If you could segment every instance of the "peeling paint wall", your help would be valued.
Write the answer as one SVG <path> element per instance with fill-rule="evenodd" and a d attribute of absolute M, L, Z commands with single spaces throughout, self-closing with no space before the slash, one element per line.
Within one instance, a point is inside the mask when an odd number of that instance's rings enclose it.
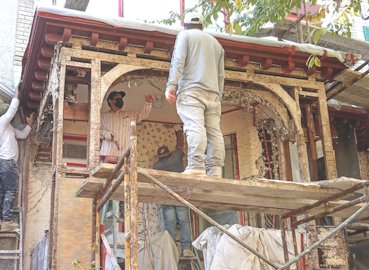
<path fill-rule="evenodd" d="M 25 214 L 25 228 L 24 261 L 24 269 L 29 269 L 30 263 L 30 257 L 31 251 L 44 236 L 46 230 L 49 230 L 51 195 L 52 172 L 51 163 L 47 162 L 34 162 L 37 152 L 38 146 L 32 143 L 30 157 L 28 185 L 28 201 L 27 210 Z"/>
<path fill-rule="evenodd" d="M 361 179 L 369 180 L 369 152 L 367 151 L 360 151 L 362 152 L 358 152 L 358 158 L 360 171 Z"/>
<path fill-rule="evenodd" d="M 344 231 L 342 230 L 336 234 L 323 243 L 318 249 L 313 251 L 310 255 L 307 256 L 306 262 L 308 267 L 307 269 L 330 269 L 345 270 L 349 269 L 348 260 L 348 249 L 345 237 Z M 308 238 L 306 243 L 306 247 L 310 246 L 317 241 L 322 239 L 329 233 L 334 229 L 334 227 L 326 226 L 319 226 L 316 230 L 311 227 L 308 232 Z M 320 260 L 317 258 L 319 253 Z"/>

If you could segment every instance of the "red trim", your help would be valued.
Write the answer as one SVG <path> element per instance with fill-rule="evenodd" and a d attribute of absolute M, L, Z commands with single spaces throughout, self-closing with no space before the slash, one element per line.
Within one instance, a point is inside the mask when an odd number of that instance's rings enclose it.
<path fill-rule="evenodd" d="M 87 136 L 83 135 L 78 135 L 68 134 L 64 134 L 63 137 L 64 140 L 68 140 L 83 141 L 87 141 Z"/>
<path fill-rule="evenodd" d="M 84 168 L 88 166 L 85 164 L 79 163 L 67 162 L 67 166 L 72 167 L 84 167 Z"/>
<path fill-rule="evenodd" d="M 22 80 L 23 82 L 21 90 L 22 94 L 22 105 L 25 105 L 26 114 L 36 110 L 39 106 L 40 101 L 30 99 L 29 94 L 32 83 L 41 84 L 48 79 L 44 76 L 35 78 L 35 75 L 41 75 L 48 71 L 47 66 L 51 60 L 51 56 L 46 57 L 41 51 L 50 50 L 55 43 L 63 39 L 64 32 L 64 41 L 68 40 L 70 36 L 74 35 L 91 38 L 92 32 L 94 37 L 105 40 L 116 42 L 120 42 L 119 48 L 123 49 L 126 43 L 144 47 L 147 42 L 151 42 L 153 48 L 168 50 L 174 46 L 176 35 L 165 33 L 158 31 L 147 31 L 140 29 L 132 29 L 114 26 L 106 23 L 83 18 L 66 16 L 49 12 L 37 10 L 34 19 L 28 46 L 24 55 Z M 249 61 L 263 63 L 265 59 L 269 59 L 276 65 L 283 67 L 288 67 L 286 71 L 291 71 L 292 69 L 304 67 L 309 54 L 295 50 L 294 46 L 288 46 L 274 47 L 247 42 L 243 42 L 221 38 L 217 38 L 224 48 L 227 59 L 248 59 Z M 320 70 L 332 68 L 332 76 L 346 67 L 336 59 L 323 57 Z M 123 17 L 124 0 L 118 0 L 119 7 L 123 8 L 118 11 Z M 180 8 L 184 8 L 185 0 L 180 0 Z M 38 59 L 43 59 L 42 65 L 37 67 Z M 46 34 L 53 39 L 45 40 Z M 241 67 L 245 61 L 240 61 Z M 124 37 L 127 41 L 121 39 Z M 92 44 L 96 43 L 95 39 Z"/>
<path fill-rule="evenodd" d="M 224 111 L 220 114 L 223 115 L 236 111 L 239 111 L 243 109 L 241 108 L 238 107 L 238 108 L 231 109 L 227 111 Z"/>

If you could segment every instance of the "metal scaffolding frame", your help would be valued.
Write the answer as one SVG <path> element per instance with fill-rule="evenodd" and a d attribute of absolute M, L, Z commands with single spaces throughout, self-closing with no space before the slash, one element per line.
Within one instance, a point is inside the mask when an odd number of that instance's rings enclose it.
<path fill-rule="evenodd" d="M 100 226 L 101 218 L 100 211 L 104 205 L 112 195 L 120 186 L 124 181 L 124 193 L 125 215 L 124 219 L 126 236 L 125 239 L 125 267 L 129 270 L 138 270 L 138 173 L 142 174 L 154 184 L 162 189 L 169 195 L 188 207 L 249 251 L 269 265 L 274 269 L 282 270 L 287 269 L 292 265 L 296 264 L 297 269 L 300 269 L 300 260 L 306 255 L 326 241 L 328 239 L 352 222 L 369 207 L 369 203 L 367 191 L 369 184 L 369 180 L 363 182 L 332 196 L 318 201 L 314 203 L 289 212 L 281 216 L 281 231 L 285 261 L 284 265 L 277 265 L 255 250 L 231 233 L 223 226 L 219 224 L 196 207 L 150 174 L 138 167 L 137 162 L 137 133 L 136 122 L 131 122 L 130 144 L 128 148 L 120 158 L 114 169 L 107 178 L 100 192 L 95 197 L 93 201 L 93 213 L 92 217 L 93 229 L 93 243 L 94 248 L 93 259 L 95 266 L 100 267 Z M 359 203 L 364 203 L 359 210 L 358 210 L 323 238 L 312 245 L 304 251 L 299 254 L 297 251 L 296 229 L 300 225 L 319 218 L 353 206 Z M 333 207 L 328 206 L 329 201 L 345 198 L 346 196 L 361 189 L 365 189 L 365 194 L 357 199 L 353 199 L 342 205 Z M 287 246 L 286 233 L 288 222 L 288 218 L 290 222 L 295 253 L 295 257 L 289 260 Z M 326 206 L 324 211 L 312 215 L 306 216 L 309 210 L 313 209 L 322 205 Z M 305 216 L 297 222 L 297 217 Z"/>

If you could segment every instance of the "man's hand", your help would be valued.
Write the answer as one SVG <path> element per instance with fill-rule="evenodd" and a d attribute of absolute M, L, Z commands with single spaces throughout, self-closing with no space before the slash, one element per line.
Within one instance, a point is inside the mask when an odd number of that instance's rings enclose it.
<path fill-rule="evenodd" d="M 21 80 L 15 90 L 14 97 L 18 99 L 19 99 L 20 88 L 22 84 L 22 82 Z"/>
<path fill-rule="evenodd" d="M 176 100 L 175 89 L 173 86 L 168 86 L 166 89 L 165 94 L 166 100 L 167 100 L 169 104 L 171 104 L 175 103 Z"/>
<path fill-rule="evenodd" d="M 27 124 L 29 127 L 33 127 L 32 126 L 36 117 L 36 115 L 34 111 L 33 113 L 31 113 L 29 117 L 26 117 Z"/>
<path fill-rule="evenodd" d="M 149 96 L 145 96 L 145 101 L 148 103 L 152 103 L 155 99 L 153 95 L 147 95 Z"/>

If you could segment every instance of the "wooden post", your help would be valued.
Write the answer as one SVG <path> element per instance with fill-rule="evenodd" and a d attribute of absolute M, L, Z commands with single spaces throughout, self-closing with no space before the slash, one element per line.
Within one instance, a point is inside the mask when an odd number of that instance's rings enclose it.
<path fill-rule="evenodd" d="M 101 92 L 100 88 L 101 84 L 101 64 L 99 59 L 91 60 L 91 93 L 90 97 L 89 134 L 89 139 L 88 146 L 89 144 L 88 153 L 89 158 L 88 162 L 90 170 L 95 169 L 99 162 L 100 140 L 100 127 L 101 117 L 100 119 L 101 99 L 100 94 Z"/>
<path fill-rule="evenodd" d="M 303 182 L 310 182 L 310 178 L 308 168 L 308 164 L 306 158 L 306 149 L 305 138 L 302 127 L 299 129 L 297 129 L 296 139 L 299 162 L 300 177 Z M 299 92 L 301 91 L 301 87 L 294 87 L 294 94 L 296 105 L 296 117 L 301 124 L 301 109 L 299 99 Z"/>
<path fill-rule="evenodd" d="M 131 125 L 131 134 L 130 139 L 131 143 L 130 166 L 130 184 L 131 182 L 130 191 L 131 218 L 131 270 L 138 270 L 138 195 L 137 172 L 137 135 L 136 122 L 132 120 Z"/>
<path fill-rule="evenodd" d="M 101 215 L 101 211 L 98 211 L 96 208 L 97 203 L 93 205 L 96 218 L 95 228 L 95 267 L 96 269 L 100 269 L 101 264 L 100 249 L 100 244 L 101 238 L 100 233 Z"/>
<path fill-rule="evenodd" d="M 317 158 L 317 153 L 315 141 L 315 133 L 313 117 L 312 111 L 312 107 L 311 105 L 308 105 L 304 106 L 304 114 L 306 118 L 307 127 L 308 151 L 308 157 L 310 173 L 310 176 L 312 180 L 320 180 L 318 179 Z"/>
<path fill-rule="evenodd" d="M 130 270 L 131 268 L 131 261 L 130 263 L 131 251 L 130 239 L 131 231 L 131 217 L 130 196 L 130 171 L 128 170 L 129 166 L 128 162 L 128 158 L 126 157 L 124 161 L 124 167 L 125 171 L 124 180 L 124 199 L 125 215 L 124 219 L 125 225 L 125 259 L 126 257 L 125 264 L 125 268 L 126 270 Z"/>
<path fill-rule="evenodd" d="M 328 179 L 333 179 L 337 178 L 336 162 L 335 158 L 335 154 L 333 148 L 331 135 L 329 119 L 328 110 L 326 99 L 326 95 L 324 87 L 322 87 L 318 90 L 319 116 L 320 114 L 321 124 L 322 140 L 325 163 L 326 177 Z"/>
<path fill-rule="evenodd" d="M 284 171 L 282 179 L 288 181 L 293 181 L 292 169 L 291 162 L 290 149 L 289 144 L 289 140 L 287 140 L 282 143 L 280 148 L 282 153 L 283 153 L 282 158 L 283 162 L 281 162 L 282 164 L 282 168 Z"/>
<path fill-rule="evenodd" d="M 118 232 L 119 222 L 118 218 L 119 214 L 119 201 L 115 200 L 113 200 L 112 204 L 113 204 L 112 209 L 114 214 L 113 219 L 113 253 L 115 257 L 117 256 L 118 242 Z"/>

